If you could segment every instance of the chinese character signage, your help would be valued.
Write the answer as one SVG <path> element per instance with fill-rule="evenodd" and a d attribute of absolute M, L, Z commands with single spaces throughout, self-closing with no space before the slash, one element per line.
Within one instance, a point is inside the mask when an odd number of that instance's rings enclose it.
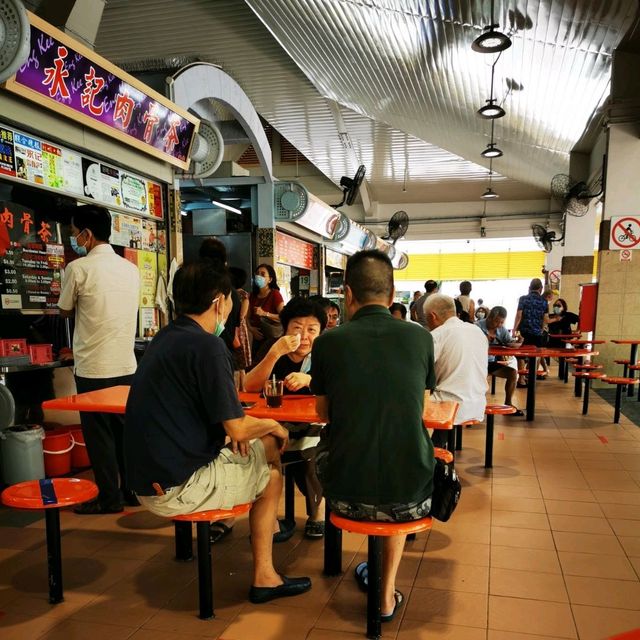
<path fill-rule="evenodd" d="M 306 269 L 314 269 L 314 245 L 280 232 L 276 232 L 276 262 Z"/>
<path fill-rule="evenodd" d="M 183 169 L 188 169 L 190 148 L 200 123 L 197 119 L 145 85 L 34 15 L 29 13 L 31 25 L 31 51 L 28 60 L 7 83 L 6 88 L 86 124 Z M 0 172 L 4 162 L 4 153 L 0 150 Z"/>

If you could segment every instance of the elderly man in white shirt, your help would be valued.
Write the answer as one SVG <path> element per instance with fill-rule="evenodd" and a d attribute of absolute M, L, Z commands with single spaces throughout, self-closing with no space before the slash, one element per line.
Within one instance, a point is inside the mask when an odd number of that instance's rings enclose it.
<path fill-rule="evenodd" d="M 108 242 L 111 232 L 111 216 L 106 208 L 94 205 L 85 205 L 73 210 L 71 246 L 82 257 L 69 263 L 65 271 L 62 289 L 58 304 L 63 317 L 76 316 L 73 343 L 76 384 L 79 394 L 119 385 L 129 385 L 136 368 L 134 345 L 137 324 L 139 297 L 139 275 L 136 266 L 116 254 Z M 123 415 L 80 412 L 85 441 L 99 492 L 98 499 L 79 506 L 74 512 L 88 515 L 122 512 L 122 500 L 131 505 L 140 504 L 126 485 L 123 460 Z"/>
<path fill-rule="evenodd" d="M 482 331 L 475 325 L 461 321 L 456 315 L 455 301 L 450 297 L 442 294 L 433 294 L 427 300 L 424 307 L 425 319 L 434 342 L 434 354 L 436 378 L 436 388 L 432 395 L 433 399 L 440 401 L 446 400 L 458 402 L 460 406 L 456 418 L 456 425 L 471 420 L 483 421 L 486 402 L 487 380 L 488 342 Z M 435 445 L 444 446 L 447 439 L 444 431 L 435 431 L 432 437 Z"/>

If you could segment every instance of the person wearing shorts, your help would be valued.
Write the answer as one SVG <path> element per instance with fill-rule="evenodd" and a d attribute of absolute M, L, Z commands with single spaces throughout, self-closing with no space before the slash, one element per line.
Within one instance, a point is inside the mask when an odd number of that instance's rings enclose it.
<path fill-rule="evenodd" d="M 388 310 L 394 295 L 392 263 L 384 253 L 374 250 L 358 252 L 348 259 L 345 275 L 345 307 L 349 322 L 319 336 L 314 340 L 311 362 L 311 390 L 316 396 L 316 408 L 321 420 L 327 424 L 316 455 L 318 474 L 331 510 L 347 517 L 368 520 L 402 521 L 419 519 L 428 515 L 433 488 L 434 458 L 433 445 L 422 420 L 426 391 L 435 388 L 434 349 L 431 334 L 413 323 L 397 321 Z M 384 537 L 383 558 L 381 620 L 390 621 L 405 599 L 395 584 L 406 535 Z M 361 563 L 356 570 L 356 577 L 363 585 L 366 581 L 367 563 Z"/>
<path fill-rule="evenodd" d="M 282 485 L 280 457 L 288 442 L 288 432 L 275 420 L 257 419 L 244 415 L 235 389 L 231 356 L 220 335 L 232 306 L 230 280 L 225 268 L 208 259 L 183 265 L 177 272 L 173 282 L 173 295 L 178 318 L 155 336 L 134 376 L 126 408 L 124 448 L 126 470 L 131 474 L 131 486 L 144 506 L 154 513 L 167 517 L 207 510 L 224 509 L 251 502 L 250 522 L 254 567 L 249 599 L 256 604 L 305 592 L 312 586 L 309 578 L 289 578 L 279 575 L 272 564 L 272 537 Z"/>

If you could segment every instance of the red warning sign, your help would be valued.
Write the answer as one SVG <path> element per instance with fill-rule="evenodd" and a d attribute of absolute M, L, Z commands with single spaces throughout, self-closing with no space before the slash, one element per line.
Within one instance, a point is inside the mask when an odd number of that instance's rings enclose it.
<path fill-rule="evenodd" d="M 610 250 L 633 249 L 640 246 L 640 217 L 628 216 L 611 218 Z"/>

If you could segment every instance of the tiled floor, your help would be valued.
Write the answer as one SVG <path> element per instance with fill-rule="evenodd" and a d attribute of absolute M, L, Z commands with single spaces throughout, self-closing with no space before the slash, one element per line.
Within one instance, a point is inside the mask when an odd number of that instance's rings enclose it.
<path fill-rule="evenodd" d="M 449 523 L 436 522 L 432 531 L 407 544 L 398 585 L 409 600 L 396 621 L 384 627 L 384 637 L 402 640 L 534 640 L 565 638 L 599 640 L 640 626 L 640 429 L 625 419 L 613 426 L 613 409 L 593 393 L 588 417 L 582 417 L 571 386 L 552 379 L 539 383 L 536 421 L 530 425 L 519 418 L 497 418 L 493 472 L 483 470 L 484 427 L 465 429 L 463 449 L 456 464 L 464 485 L 460 506 Z M 0 513 L 0 639 L 178 640 L 199 637 L 229 640 L 352 640 L 364 636 L 365 599 L 351 576 L 355 564 L 366 557 L 363 537 L 345 534 L 343 576 L 334 579 L 321 576 L 323 543 L 304 540 L 300 534 L 275 549 L 278 568 L 290 575 L 311 575 L 314 589 L 300 597 L 254 607 L 246 599 L 250 578 L 250 555 L 247 520 L 240 521 L 228 539 L 214 547 L 214 575 L 217 618 L 208 622 L 196 618 L 197 594 L 196 566 L 173 561 L 173 526 L 140 508 L 113 516 L 80 517 L 68 512 L 62 514 L 65 602 L 54 607 L 47 604 L 43 519 L 7 510 Z M 298 498 L 297 513 L 302 516 L 304 503 Z"/>

